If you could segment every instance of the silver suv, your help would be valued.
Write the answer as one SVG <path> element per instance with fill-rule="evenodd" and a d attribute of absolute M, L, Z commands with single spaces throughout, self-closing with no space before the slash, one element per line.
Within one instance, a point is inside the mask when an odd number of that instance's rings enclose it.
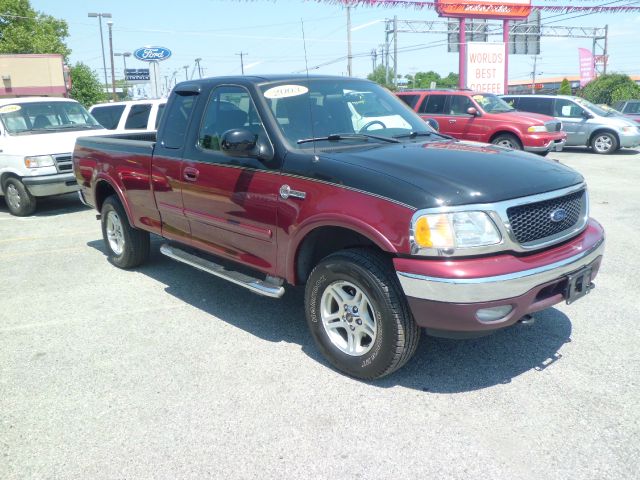
<path fill-rule="evenodd" d="M 566 146 L 590 146 L 597 154 L 610 154 L 623 147 L 632 148 L 640 145 L 640 129 L 636 123 L 611 110 L 606 110 L 579 97 L 572 96 L 534 95 L 506 95 L 501 97 L 519 111 L 532 112 L 553 116 L 562 122 L 563 129 L 567 134 Z"/>

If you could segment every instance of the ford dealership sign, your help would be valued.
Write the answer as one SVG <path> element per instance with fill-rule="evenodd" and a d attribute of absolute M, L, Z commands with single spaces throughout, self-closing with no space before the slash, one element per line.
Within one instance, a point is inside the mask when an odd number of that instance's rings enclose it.
<path fill-rule="evenodd" d="M 162 61 L 167 59 L 171 56 L 171 52 L 168 48 L 162 47 L 147 46 L 147 47 L 138 48 L 133 54 L 136 59 L 149 62 L 156 61 Z"/>

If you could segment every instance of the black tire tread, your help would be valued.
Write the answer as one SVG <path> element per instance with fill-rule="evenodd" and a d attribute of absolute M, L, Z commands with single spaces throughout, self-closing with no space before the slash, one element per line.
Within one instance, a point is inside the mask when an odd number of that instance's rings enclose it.
<path fill-rule="evenodd" d="M 370 272 L 375 278 L 378 285 L 386 294 L 391 310 L 401 326 L 401 330 L 396 343 L 393 358 L 390 364 L 383 370 L 361 378 L 365 380 L 372 380 L 386 376 L 400 368 L 412 357 L 416 350 L 419 342 L 421 330 L 414 321 L 400 285 L 389 259 L 382 253 L 372 249 L 362 249 L 358 248 L 339 251 L 326 257 L 325 260 L 340 258 L 358 265 Z"/>
<path fill-rule="evenodd" d="M 22 196 L 26 197 L 29 202 L 22 206 L 18 211 L 12 209 L 5 195 L 7 207 L 12 215 L 22 217 L 32 215 L 36 209 L 37 203 L 36 197 L 32 196 L 22 182 L 17 177 L 10 177 L 4 181 L 3 190 L 6 193 L 7 186 L 13 183 Z"/>
<path fill-rule="evenodd" d="M 110 261 L 119 268 L 128 269 L 136 267 L 142 264 L 148 259 L 150 252 L 150 236 L 148 232 L 132 227 L 125 211 L 119 199 L 116 195 L 111 195 L 104 201 L 102 209 L 103 215 L 103 222 L 106 221 L 105 207 L 110 206 L 117 212 L 121 220 L 125 236 L 125 250 L 119 260 L 113 255 L 109 255 Z M 105 237 L 107 250 L 112 253 L 107 241 Z"/>

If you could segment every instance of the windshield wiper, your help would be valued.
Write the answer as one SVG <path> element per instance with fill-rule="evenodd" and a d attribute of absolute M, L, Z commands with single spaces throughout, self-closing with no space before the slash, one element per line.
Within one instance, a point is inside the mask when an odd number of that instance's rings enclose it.
<path fill-rule="evenodd" d="M 297 144 L 309 143 L 319 141 L 335 141 L 355 139 L 366 139 L 364 140 L 372 139 L 386 142 L 391 143 L 400 143 L 396 138 L 386 137 L 368 134 L 358 133 L 339 133 L 331 134 L 325 137 L 317 137 L 297 140 Z"/>
<path fill-rule="evenodd" d="M 421 136 L 432 136 L 436 135 L 446 139 L 454 139 L 454 137 L 444 134 L 438 132 L 422 131 L 421 132 L 415 131 L 411 131 L 410 133 L 404 134 L 394 136 L 393 138 L 408 138 L 412 139 Z"/>
<path fill-rule="evenodd" d="M 82 124 L 65 124 L 47 128 L 47 130 L 52 130 L 73 129 L 89 129 L 100 128 L 96 125 Z"/>

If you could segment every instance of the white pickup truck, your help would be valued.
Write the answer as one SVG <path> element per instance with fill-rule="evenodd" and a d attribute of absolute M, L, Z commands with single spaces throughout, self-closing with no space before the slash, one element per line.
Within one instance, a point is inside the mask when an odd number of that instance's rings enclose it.
<path fill-rule="evenodd" d="M 0 99 L 0 195 L 3 195 L 10 213 L 17 216 L 27 216 L 33 213 L 36 207 L 36 198 L 63 194 L 79 190 L 73 171 L 72 154 L 76 138 L 88 135 L 96 135 L 96 129 L 108 133 L 87 111 L 82 105 L 72 99 L 43 97 L 25 97 Z"/>

